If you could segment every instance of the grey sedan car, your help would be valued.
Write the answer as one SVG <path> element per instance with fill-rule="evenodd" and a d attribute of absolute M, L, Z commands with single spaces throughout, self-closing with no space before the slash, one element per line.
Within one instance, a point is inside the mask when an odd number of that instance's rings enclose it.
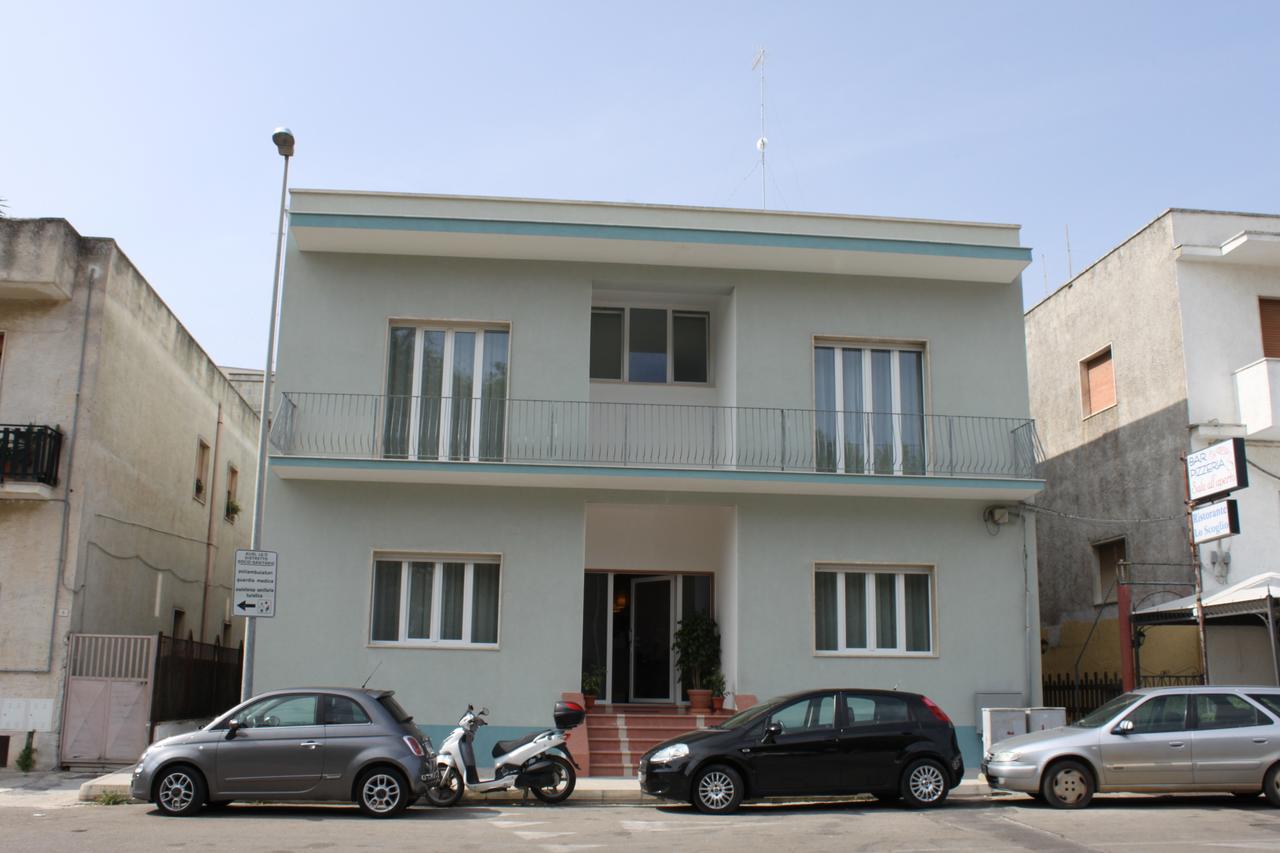
<path fill-rule="evenodd" d="M 1119 696 L 1072 725 L 1006 739 L 993 745 L 984 758 L 982 769 L 992 787 L 1027 793 L 1058 808 L 1079 808 L 1088 805 L 1095 792 L 1230 792 L 1240 797 L 1265 796 L 1271 805 L 1280 807 L 1280 689 L 1261 687 L 1198 686 L 1194 687 L 1142 689 Z"/>
<path fill-rule="evenodd" d="M 339 688 L 306 688 L 267 692 L 237 706 L 199 731 L 167 738 L 147 748 L 133 771 L 131 795 L 136 799 L 154 802 L 164 815 L 187 816 L 240 799 L 264 800 L 355 801 L 363 813 L 381 818 L 398 814 L 419 797 L 436 778 L 430 743 L 389 691 Z"/>

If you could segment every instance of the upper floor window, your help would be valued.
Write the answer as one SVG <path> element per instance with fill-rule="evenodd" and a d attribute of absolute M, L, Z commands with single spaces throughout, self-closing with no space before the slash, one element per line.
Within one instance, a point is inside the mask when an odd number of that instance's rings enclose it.
<path fill-rule="evenodd" d="M 224 516 L 227 521 L 233 522 L 241 510 L 238 500 L 238 469 L 233 465 L 229 464 L 227 470 L 226 500 L 224 511 Z"/>
<path fill-rule="evenodd" d="M 1095 589 L 1094 600 L 1097 605 L 1109 604 L 1117 602 L 1117 584 L 1119 577 L 1119 566 L 1126 558 L 1126 541 L 1122 538 L 1094 545 L 1094 553 L 1096 564 Z"/>
<path fill-rule="evenodd" d="M 509 330 L 504 328 L 393 325 L 390 330 L 390 347 L 387 372 L 383 456 L 401 458 L 501 461 L 505 444 Z"/>
<path fill-rule="evenodd" d="M 210 448 L 208 443 L 202 439 L 198 439 L 193 497 L 203 503 L 209 486 Z"/>
<path fill-rule="evenodd" d="M 814 349 L 815 417 L 815 460 L 818 471 L 889 474 L 924 474 L 925 468 L 923 349 L 918 346 L 885 346 L 819 342 Z"/>
<path fill-rule="evenodd" d="M 1082 398 L 1086 417 L 1116 405 L 1116 393 L 1111 346 L 1083 361 L 1081 365 Z"/>
<path fill-rule="evenodd" d="M 704 384 L 709 381 L 709 314 L 705 312 L 655 308 L 615 308 L 597 307 L 592 309 L 590 356 L 590 378 L 641 383 L 681 383 Z"/>
<path fill-rule="evenodd" d="M 1280 358 L 1280 299 L 1259 298 L 1260 321 L 1263 353 L 1264 358 Z"/>

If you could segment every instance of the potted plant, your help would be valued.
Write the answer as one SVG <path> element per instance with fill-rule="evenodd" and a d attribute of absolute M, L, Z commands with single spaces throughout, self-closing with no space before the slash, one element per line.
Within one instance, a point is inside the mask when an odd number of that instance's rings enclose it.
<path fill-rule="evenodd" d="M 228 496 L 225 509 L 225 517 L 230 521 L 234 521 L 236 517 L 241 511 L 241 507 L 233 497 Z"/>
<path fill-rule="evenodd" d="M 708 614 L 696 613 L 681 620 L 674 635 L 673 649 L 676 654 L 676 665 L 689 685 L 688 694 L 692 709 L 696 711 L 706 711 L 711 709 L 711 691 L 704 683 L 711 673 L 719 670 L 721 649 L 719 632 L 715 622 Z"/>
<path fill-rule="evenodd" d="M 719 712 L 723 709 L 724 703 L 725 680 L 722 672 L 718 668 L 705 678 L 705 685 L 711 692 L 711 710 L 714 712 Z"/>
<path fill-rule="evenodd" d="M 604 689 L 605 675 L 604 667 L 599 664 L 583 670 L 581 683 L 581 687 L 586 708 L 589 712 L 594 706 L 597 697 L 601 695 Z"/>

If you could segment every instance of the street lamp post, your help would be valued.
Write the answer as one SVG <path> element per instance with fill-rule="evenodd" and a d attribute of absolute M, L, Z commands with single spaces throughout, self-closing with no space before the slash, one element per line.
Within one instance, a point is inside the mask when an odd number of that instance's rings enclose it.
<path fill-rule="evenodd" d="M 251 550 L 261 550 L 267 461 L 267 447 L 270 424 L 270 410 L 278 310 L 281 285 L 282 259 L 289 163 L 294 153 L 295 138 L 289 129 L 281 127 L 275 130 L 271 138 L 284 162 L 281 191 L 271 307 L 260 416 L 251 541 Z M 256 617 L 247 616 L 242 667 L 241 699 L 247 699 L 253 694 L 253 671 Z"/>

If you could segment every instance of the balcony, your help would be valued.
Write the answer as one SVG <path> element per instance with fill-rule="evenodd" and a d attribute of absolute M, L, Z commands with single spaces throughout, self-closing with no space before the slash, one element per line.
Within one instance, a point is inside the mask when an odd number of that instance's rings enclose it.
<path fill-rule="evenodd" d="M 52 497 L 52 490 L 58 481 L 58 470 L 63 434 L 57 427 L 30 425 L 0 425 L 0 498 L 13 499 L 36 499 Z"/>
<path fill-rule="evenodd" d="M 1247 437 L 1258 440 L 1280 440 L 1280 359 L 1264 358 L 1234 372 L 1234 379 L 1239 423 L 1245 425 Z"/>
<path fill-rule="evenodd" d="M 423 397 L 291 392 L 285 394 L 272 430 L 273 468 L 283 478 L 463 483 L 565 487 L 815 494 L 875 494 L 1023 499 L 1040 490 L 1034 468 L 1041 455 L 1032 420 L 1018 418 L 823 411 L 779 408 Z"/>

